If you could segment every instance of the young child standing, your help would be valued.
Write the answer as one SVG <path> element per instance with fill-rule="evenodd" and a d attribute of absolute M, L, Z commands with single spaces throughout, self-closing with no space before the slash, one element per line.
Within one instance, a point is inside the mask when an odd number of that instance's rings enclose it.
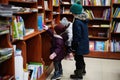
<path fill-rule="evenodd" d="M 73 36 L 72 43 L 72 47 L 74 50 L 74 56 L 76 69 L 74 70 L 74 74 L 69 76 L 71 77 L 69 78 L 76 79 L 82 79 L 84 74 L 86 73 L 85 67 L 86 65 L 84 60 L 84 56 L 82 56 L 89 53 L 89 44 L 88 31 L 88 27 L 87 23 L 88 23 L 87 19 L 87 15 L 86 14 L 82 12 L 83 8 L 81 4 L 79 3 L 81 2 L 76 2 L 78 3 L 74 3 L 70 8 L 70 13 L 71 11 L 74 17 L 73 28 Z"/>
<path fill-rule="evenodd" d="M 73 23 L 69 21 L 67 21 L 69 20 L 65 17 L 64 16 L 60 22 L 62 24 L 66 27 L 66 31 L 65 31 L 68 36 L 68 38 L 65 42 L 65 46 L 67 55 L 66 54 L 66 59 L 73 60 L 72 47 L 71 49 L 72 36 L 72 25 Z"/>
<path fill-rule="evenodd" d="M 52 40 L 51 45 L 52 43 L 51 51 L 51 55 L 49 57 L 52 61 L 53 59 L 54 66 L 54 70 L 55 68 L 54 73 L 54 74 L 51 78 L 51 80 L 56 79 L 60 79 L 63 74 L 62 63 L 61 63 L 64 57 L 65 57 L 65 53 L 64 46 L 65 46 L 64 39 L 68 37 L 64 37 L 68 35 L 64 34 L 66 28 L 61 24 L 59 24 L 55 26 L 54 29 L 54 33 L 49 29 L 46 31 L 50 33 L 49 34 L 52 38 Z"/>

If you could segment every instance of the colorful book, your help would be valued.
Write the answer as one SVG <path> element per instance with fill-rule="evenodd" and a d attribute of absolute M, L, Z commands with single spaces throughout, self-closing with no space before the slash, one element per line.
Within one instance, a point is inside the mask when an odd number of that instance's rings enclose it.
<path fill-rule="evenodd" d="M 90 51 L 94 51 L 95 49 L 94 41 L 89 41 L 89 49 Z"/>
<path fill-rule="evenodd" d="M 43 30 L 42 21 L 42 16 L 40 15 L 38 15 L 38 28 L 39 30 Z"/>
<path fill-rule="evenodd" d="M 95 41 L 95 50 L 98 51 L 104 51 L 105 49 L 105 42 L 103 41 Z"/>

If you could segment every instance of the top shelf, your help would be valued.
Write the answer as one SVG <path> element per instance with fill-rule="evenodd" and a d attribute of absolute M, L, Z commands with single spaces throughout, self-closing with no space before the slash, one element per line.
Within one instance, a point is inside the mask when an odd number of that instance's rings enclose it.
<path fill-rule="evenodd" d="M 29 4 L 34 3 L 38 3 L 34 1 L 35 2 L 31 1 L 26 1 L 14 0 L 9 0 L 9 2 L 21 3 L 31 3 Z"/>

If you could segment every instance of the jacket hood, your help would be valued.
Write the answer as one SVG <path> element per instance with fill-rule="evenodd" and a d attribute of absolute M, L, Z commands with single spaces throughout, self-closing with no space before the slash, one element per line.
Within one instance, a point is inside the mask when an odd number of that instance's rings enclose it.
<path fill-rule="evenodd" d="M 82 20 L 86 20 L 88 17 L 86 13 L 84 12 L 80 13 L 82 14 L 74 15 L 75 18 Z"/>

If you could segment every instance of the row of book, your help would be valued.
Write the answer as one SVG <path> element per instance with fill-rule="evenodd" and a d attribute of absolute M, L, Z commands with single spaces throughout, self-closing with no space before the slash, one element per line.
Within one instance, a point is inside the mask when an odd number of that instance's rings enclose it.
<path fill-rule="evenodd" d="M 43 73 L 43 64 L 42 63 L 34 62 L 30 62 L 28 66 L 28 68 L 30 80 L 37 80 Z"/>
<path fill-rule="evenodd" d="M 107 41 L 89 41 L 89 47 L 90 45 L 89 50 L 92 51 L 100 51 L 105 52 L 103 51 L 108 51 L 108 46 L 109 42 Z"/>
<path fill-rule="evenodd" d="M 120 3 L 120 0 L 113 0 L 114 3 Z"/>
<path fill-rule="evenodd" d="M 53 4 L 52 2 L 53 6 L 58 6 L 59 4 L 59 0 L 53 0 Z"/>
<path fill-rule="evenodd" d="M 10 24 L 8 20 L 0 20 L 0 35 L 6 34 L 10 33 Z"/>
<path fill-rule="evenodd" d="M 99 18 L 94 16 L 94 14 L 92 10 L 85 9 L 87 10 L 84 11 L 88 14 L 88 18 L 92 20 L 94 19 L 97 20 L 109 20 L 110 18 L 110 7 L 109 9 L 105 9 L 103 12 L 103 15 Z"/>
<path fill-rule="evenodd" d="M 114 39 L 111 41 L 110 47 L 111 45 L 111 52 L 120 52 L 120 41 L 118 41 Z"/>
<path fill-rule="evenodd" d="M 111 0 L 80 0 L 82 5 L 89 6 L 110 6 L 111 4 Z"/>
<path fill-rule="evenodd" d="M 14 13 L 23 12 L 38 12 L 37 8 L 32 8 L 22 7 L 18 7 L 13 5 L 1 4 L 0 5 L 0 16 L 8 17 L 12 17 Z"/>
<path fill-rule="evenodd" d="M 12 56 L 12 50 L 14 49 L 10 48 L 0 48 L 0 63 L 3 62 L 8 59 Z"/>
<path fill-rule="evenodd" d="M 111 28 L 111 32 L 118 33 L 120 33 L 120 22 L 114 21 L 113 20 Z"/>
<path fill-rule="evenodd" d="M 116 7 L 118 8 L 115 8 L 115 10 L 113 14 L 113 17 L 120 17 L 120 7 Z M 114 8 L 113 7 L 113 9 L 114 9 Z"/>
<path fill-rule="evenodd" d="M 34 32 L 34 29 L 32 28 L 25 28 L 25 26 L 23 18 L 20 16 L 17 16 L 13 17 L 11 21 L 12 29 L 12 38 L 17 39 L 23 39 L 23 37 L 30 34 Z M 37 17 L 38 21 L 38 30 L 43 30 L 43 23 L 44 19 L 43 21 L 43 15 L 38 15 L 38 19 Z"/>

